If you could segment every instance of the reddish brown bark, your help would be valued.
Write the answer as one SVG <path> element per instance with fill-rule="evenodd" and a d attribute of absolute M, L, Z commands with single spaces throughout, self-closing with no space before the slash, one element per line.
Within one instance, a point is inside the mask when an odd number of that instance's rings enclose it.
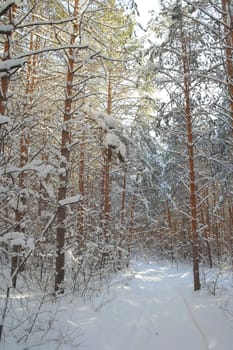
<path fill-rule="evenodd" d="M 134 236 L 133 238 L 134 231 L 136 231 L 135 220 L 135 214 L 137 202 L 138 188 L 138 184 L 139 174 L 137 174 L 135 183 L 135 187 L 134 191 L 132 195 L 129 211 L 129 219 L 128 238 L 128 243 L 127 241 L 128 247 L 128 254 L 130 257 L 130 253 L 133 240 Z"/>
<path fill-rule="evenodd" d="M 84 205 L 85 185 L 85 131 L 82 136 L 82 140 L 80 145 L 79 154 L 79 192 L 81 196 L 82 194 L 82 200 L 79 202 L 78 207 L 78 230 L 80 238 L 79 242 L 81 246 L 83 246 L 84 238 Z"/>
<path fill-rule="evenodd" d="M 213 233 L 215 237 L 216 246 L 217 258 L 219 264 L 221 261 L 221 245 L 219 232 L 218 213 L 216 212 L 214 216 L 213 221 L 212 227 Z M 213 196 L 213 207 L 216 208 L 217 201 L 216 198 L 216 194 L 214 191 Z"/>
<path fill-rule="evenodd" d="M 7 110 L 8 92 L 10 80 L 10 76 L 8 72 L 1 78 L 0 95 L 0 114 L 3 115 L 5 114 Z M 20 264 L 20 254 L 21 246 L 15 244 L 12 249 L 11 266 L 12 285 L 14 288 L 16 287 L 17 275 L 15 272 Z M 11 44 L 13 32 L 11 30 L 6 36 L 4 43 L 3 50 L 3 61 L 8 61 L 11 57 Z M 10 6 L 8 11 L 9 15 L 9 24 L 13 24 L 16 14 L 16 8 L 15 4 Z M 21 218 L 21 214 L 17 209 L 15 214 L 16 218 L 16 223 L 20 223 Z M 3 141 L 0 141 L 0 152 L 4 151 Z"/>
<path fill-rule="evenodd" d="M 103 153 L 104 162 L 103 173 L 103 224 L 105 236 L 107 234 L 110 218 L 111 205 L 110 196 L 110 186 L 111 188 L 110 181 L 110 173 L 111 167 L 112 151 L 109 149 L 105 149 Z"/>
<path fill-rule="evenodd" d="M 121 227 L 124 223 L 125 217 L 125 212 L 126 196 L 126 190 L 127 174 L 127 168 L 125 165 L 124 172 L 123 183 L 122 190 L 121 207 L 121 218 L 120 223 L 121 221 Z"/>
<path fill-rule="evenodd" d="M 73 90 L 74 70 L 75 61 L 74 57 L 76 53 L 74 48 L 70 47 L 68 51 L 68 60 L 66 82 L 66 97 L 64 103 L 64 107 L 63 126 L 61 138 L 61 149 L 60 151 L 62 159 L 60 166 L 65 171 L 59 176 L 60 180 L 60 185 L 58 191 L 58 202 L 66 198 L 68 187 L 69 173 L 68 166 L 70 158 L 70 152 L 69 145 L 71 141 L 71 135 L 68 123 L 72 116 L 72 106 L 73 102 L 72 97 Z M 56 244 L 56 257 L 55 292 L 60 293 L 64 293 L 65 260 L 65 254 L 64 250 L 65 246 L 65 235 L 66 229 L 65 225 L 66 211 L 66 207 L 59 205 L 57 213 L 57 221 Z M 77 21 L 74 21 L 70 41 L 70 46 L 74 45 L 78 36 L 79 30 L 79 26 Z M 79 0 L 74 0 L 74 7 L 73 16 L 76 17 L 78 16 L 79 4 Z"/>
<path fill-rule="evenodd" d="M 197 212 L 196 193 L 195 176 L 194 153 L 193 137 L 192 122 L 191 112 L 190 93 L 190 81 L 189 60 L 187 50 L 187 43 L 184 34 L 182 36 L 182 58 L 184 78 L 183 78 L 185 101 L 185 112 L 186 122 L 187 138 L 187 142 L 189 165 L 189 170 L 190 192 L 191 218 L 192 250 L 193 248 L 193 266 L 194 288 L 195 291 L 201 288 L 200 282 L 199 271 L 199 244 L 197 228 Z"/>
<path fill-rule="evenodd" d="M 0 115 L 5 115 L 7 109 L 8 93 L 10 78 L 10 77 L 9 73 L 6 73 L 0 80 Z M 12 36 L 13 32 L 11 30 L 10 32 L 6 34 L 5 40 L 3 46 L 3 56 L 2 54 L 3 59 L 1 60 L 5 61 L 9 60 L 11 57 L 11 44 Z M 9 16 L 9 24 L 13 24 L 14 19 L 16 14 L 16 6 L 14 5 L 10 5 L 8 10 Z M 4 153 L 4 141 L 0 139 L 0 153 Z M 2 125 L 1 127 L 0 125 L 0 133 L 1 131 Z"/>
<path fill-rule="evenodd" d="M 122 252 L 124 237 L 124 227 L 126 210 L 125 205 L 126 207 L 126 192 L 127 174 L 127 167 L 128 166 L 124 165 L 124 172 L 122 189 L 121 202 L 120 221 L 120 225 L 118 249 L 118 260 L 119 258 L 118 264 L 118 268 L 121 269 L 122 256 Z"/>
<path fill-rule="evenodd" d="M 0 114 L 3 115 L 5 114 L 7 101 L 7 95 L 9 83 L 9 75 L 6 74 L 6 75 L 1 78 L 1 85 L 0 104 Z M 4 45 L 3 56 L 4 56 L 3 60 L 6 60 L 10 58 L 10 50 L 9 39 L 8 37 L 5 41 Z"/>
<path fill-rule="evenodd" d="M 233 128 L 233 63 L 232 59 L 233 51 L 233 18 L 232 14 L 230 10 L 231 6 L 231 0 L 222 0 L 223 19 L 224 23 L 225 37 L 225 41 L 226 69 L 226 75 L 228 87 L 229 96 L 229 100 L 231 117 L 231 125 Z"/>
<path fill-rule="evenodd" d="M 109 232 L 108 233 L 109 226 L 111 207 L 111 203 L 110 194 L 111 190 L 110 175 L 112 157 L 112 153 L 111 149 L 104 149 L 103 154 L 104 161 L 103 172 L 103 206 L 102 213 L 103 229 L 104 235 L 107 240 L 108 236 Z M 111 115 L 112 109 L 112 93 L 111 76 L 111 72 L 109 72 L 108 79 L 108 92 L 107 109 L 107 113 Z"/>
<path fill-rule="evenodd" d="M 209 236 L 209 232 L 208 230 L 209 228 L 205 219 L 204 212 L 203 208 L 201 208 L 201 222 L 204 228 L 203 229 L 203 233 L 205 245 L 207 256 L 209 263 L 209 267 L 212 268 L 213 266 L 211 250 L 210 245 Z"/>
<path fill-rule="evenodd" d="M 27 77 L 25 93 L 26 95 L 26 101 L 24 111 L 24 116 L 27 117 L 28 113 L 31 113 L 33 100 L 32 96 L 35 90 L 36 83 L 35 74 L 35 70 L 37 63 L 37 57 L 33 56 L 28 63 L 27 68 Z M 30 141 L 30 133 L 27 127 L 23 126 L 21 131 L 20 140 L 20 167 L 23 168 L 28 162 L 29 151 Z M 20 256 L 22 248 L 21 246 L 15 245 L 13 248 L 13 254 L 11 268 L 13 277 L 13 287 L 16 287 L 17 274 L 14 274 L 14 272 L 20 262 Z M 16 209 L 15 213 L 15 217 L 18 231 L 25 231 L 21 227 L 21 223 L 23 219 L 25 213 L 21 210 Z M 33 31 L 30 36 L 29 50 L 31 51 L 39 48 L 40 44 L 39 38 L 34 42 L 34 36 Z M 19 189 L 25 188 L 25 179 L 26 177 L 25 172 L 22 171 L 19 175 Z M 26 198 L 22 194 L 19 199 L 19 201 L 22 206 L 26 205 Z M 22 265 L 21 271 L 24 267 Z"/>
<path fill-rule="evenodd" d="M 204 196 L 206 197 L 206 204 L 204 210 L 205 208 L 205 216 L 203 213 L 203 219 L 205 227 L 204 233 L 206 241 L 207 248 L 207 252 L 209 263 L 210 268 L 214 267 L 213 266 L 212 254 L 211 249 L 210 243 L 211 229 L 209 213 L 209 204 L 208 195 L 209 195 L 208 186 L 204 192 Z"/>
<path fill-rule="evenodd" d="M 2 77 L 1 78 L 1 84 L 0 103 L 0 114 L 3 115 L 5 114 L 7 101 L 7 96 L 9 84 L 9 74 L 7 74 Z M 7 61 L 11 58 L 10 49 L 11 49 L 11 45 L 10 45 L 13 32 L 12 34 L 11 30 L 6 36 L 4 43 L 3 52 L 3 61 Z M 9 10 L 9 24 L 13 24 L 13 22 L 15 15 L 16 11 L 16 7 L 14 4 Z"/>
<path fill-rule="evenodd" d="M 232 1 L 230 0 L 222 0 L 223 20 L 224 24 L 225 36 L 225 43 L 226 47 L 225 51 L 226 59 L 226 75 L 228 86 L 229 97 L 230 111 L 231 121 L 232 133 L 233 131 L 233 59 L 232 61 L 233 53 L 233 20 L 232 5 Z M 233 266 L 233 240 L 231 237 L 232 261 L 232 268 Z M 232 204 L 230 208 L 229 206 L 229 213 L 233 212 Z M 232 225 L 232 219 L 230 219 L 231 223 L 230 225 Z"/>
<path fill-rule="evenodd" d="M 174 258 L 174 252 L 173 248 L 174 244 L 174 234 L 176 230 L 175 225 L 176 227 L 176 222 L 175 217 L 173 221 L 172 218 L 170 207 L 168 202 L 167 204 L 167 219 L 169 232 L 170 244 L 171 258 L 173 262 Z M 173 222 L 174 220 L 174 224 Z"/>

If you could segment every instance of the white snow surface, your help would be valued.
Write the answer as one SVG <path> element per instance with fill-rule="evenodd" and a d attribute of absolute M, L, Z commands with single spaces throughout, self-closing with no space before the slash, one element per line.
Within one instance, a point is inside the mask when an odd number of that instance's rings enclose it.
<path fill-rule="evenodd" d="M 31 303 L 35 303 L 34 308 L 30 307 L 31 312 L 39 313 L 37 318 L 31 318 L 36 321 L 31 332 L 27 336 L 27 321 L 16 329 L 8 314 L 5 327 L 2 346 L 3 350 L 32 349 L 52 350 L 57 349 L 67 350 L 74 349 L 97 350 L 200 350 L 233 350 L 233 302 L 232 283 L 229 272 L 225 279 L 219 280 L 216 296 L 208 294 L 206 289 L 200 292 L 193 292 L 192 273 L 190 267 L 182 268 L 178 270 L 174 267 L 165 266 L 161 267 L 154 263 L 137 263 L 127 272 L 122 272 L 111 281 L 110 287 L 103 291 L 91 301 L 85 301 L 77 297 L 68 295 L 61 298 L 56 302 L 48 301 L 41 307 L 38 298 L 26 295 L 18 303 L 18 307 L 14 306 L 12 297 L 11 308 L 13 312 L 13 316 L 19 319 L 22 312 L 23 301 L 27 298 Z M 12 332 L 11 337 L 9 333 L 10 328 Z M 14 302 L 18 301 L 15 295 Z"/>

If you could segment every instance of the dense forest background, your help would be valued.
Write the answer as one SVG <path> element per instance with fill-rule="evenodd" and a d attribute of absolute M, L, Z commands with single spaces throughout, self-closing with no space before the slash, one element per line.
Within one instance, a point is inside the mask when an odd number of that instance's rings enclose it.
<path fill-rule="evenodd" d="M 128 266 L 131 258 L 168 259 L 175 263 L 186 262 L 193 264 L 195 291 L 201 288 L 199 273 L 200 266 L 233 268 L 233 213 L 232 204 L 233 186 L 232 140 L 233 106 L 233 7 L 230 0 L 183 1 L 175 0 L 161 1 L 160 13 L 152 13 L 146 31 L 137 24 L 138 15 L 136 2 L 127 0 L 13 1 L 5 0 L 0 3 L 0 175 L 0 237 L 1 293 L 8 297 L 12 288 L 37 288 L 62 294 L 66 290 L 83 295 L 92 292 L 116 271 Z"/>

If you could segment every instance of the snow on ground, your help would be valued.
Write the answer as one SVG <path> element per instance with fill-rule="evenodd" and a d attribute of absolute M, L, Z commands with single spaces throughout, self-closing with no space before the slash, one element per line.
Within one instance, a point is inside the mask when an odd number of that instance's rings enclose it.
<path fill-rule="evenodd" d="M 26 296 L 14 311 L 14 316 L 22 321 L 20 326 L 8 316 L 5 331 L 11 330 L 11 336 L 5 334 L 1 350 L 33 349 L 52 350 L 58 349 L 65 350 L 77 349 L 94 350 L 168 350 L 172 349 L 177 350 L 233 350 L 233 297 L 232 282 L 227 274 L 225 279 L 218 278 L 218 289 L 213 288 L 214 279 L 209 285 L 216 294 L 212 295 L 205 290 L 194 294 L 191 267 L 178 270 L 174 268 L 152 264 L 137 264 L 129 271 L 118 275 L 111 283 L 111 287 L 104 291 L 97 297 L 85 301 L 73 296 L 65 296 L 56 302 L 47 300 L 34 305 L 34 313 L 30 320 L 30 324 L 34 322 L 32 330 L 27 325 L 26 312 L 22 306 Z M 32 312 L 29 301 L 26 306 Z M 23 313 L 26 321 L 22 322 Z"/>

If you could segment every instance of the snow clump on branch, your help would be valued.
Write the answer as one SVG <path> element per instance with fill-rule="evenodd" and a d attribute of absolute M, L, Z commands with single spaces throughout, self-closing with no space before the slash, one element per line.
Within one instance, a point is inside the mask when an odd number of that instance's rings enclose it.
<path fill-rule="evenodd" d="M 116 119 L 112 116 L 108 114 L 101 112 L 102 113 L 94 112 L 93 113 L 93 119 L 101 129 L 106 131 L 110 129 L 116 129 L 118 125 L 118 123 Z"/>
<path fill-rule="evenodd" d="M 100 127 L 103 131 L 107 132 L 104 139 L 103 142 L 104 147 L 113 151 L 117 154 L 118 158 L 121 162 L 124 162 L 126 155 L 126 148 L 123 142 L 121 141 L 120 137 L 116 135 L 117 134 L 112 131 L 115 130 L 116 132 L 120 125 L 119 121 L 117 120 L 112 115 L 101 112 L 96 111 L 89 106 L 83 106 L 82 108 L 82 112 L 86 114 L 91 120 L 95 121 L 95 122 L 99 128 Z"/>
<path fill-rule="evenodd" d="M 126 148 L 124 144 L 121 141 L 119 137 L 111 132 L 107 132 L 103 142 L 106 149 L 111 149 L 116 152 L 116 153 L 118 157 L 121 162 L 124 162 L 126 155 Z"/>

